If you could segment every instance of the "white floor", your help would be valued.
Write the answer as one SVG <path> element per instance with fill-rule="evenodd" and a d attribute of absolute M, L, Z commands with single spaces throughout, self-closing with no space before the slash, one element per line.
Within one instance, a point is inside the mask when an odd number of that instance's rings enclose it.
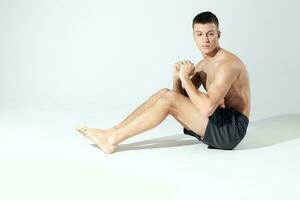
<path fill-rule="evenodd" d="M 231 151 L 208 149 L 206 144 L 200 142 L 194 138 L 183 134 L 181 126 L 170 116 L 159 126 L 142 134 L 124 141 L 113 154 L 105 154 L 81 135 L 72 129 L 76 123 L 84 123 L 92 127 L 107 128 L 120 121 L 128 114 L 128 110 L 118 110 L 111 112 L 85 110 L 85 111 L 56 110 L 52 108 L 33 109 L 21 107 L 2 108 L 0 116 L 1 131 L 0 142 L 0 156 L 1 162 L 0 169 L 0 199 L 6 200 L 11 199 L 94 199 L 239 199 L 290 199 L 300 199 L 300 114 L 288 114 L 250 122 L 247 135 L 237 148 Z"/>

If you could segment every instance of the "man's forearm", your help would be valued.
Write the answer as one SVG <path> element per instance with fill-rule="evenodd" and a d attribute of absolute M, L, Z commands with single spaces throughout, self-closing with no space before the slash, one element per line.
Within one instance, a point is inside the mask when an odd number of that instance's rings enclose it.
<path fill-rule="evenodd" d="M 186 89 L 186 91 L 193 104 L 201 111 L 206 114 L 209 113 L 210 106 L 208 94 L 202 92 L 197 90 L 190 79 L 189 78 L 185 78 L 181 81 L 183 81 L 183 84 Z"/>
<path fill-rule="evenodd" d="M 188 95 L 185 89 L 182 88 L 182 84 L 180 79 L 178 78 L 180 77 L 173 77 L 173 90 L 187 97 Z"/>

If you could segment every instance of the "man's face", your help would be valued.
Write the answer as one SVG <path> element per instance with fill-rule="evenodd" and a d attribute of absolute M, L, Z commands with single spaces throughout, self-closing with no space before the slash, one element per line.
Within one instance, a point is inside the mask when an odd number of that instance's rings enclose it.
<path fill-rule="evenodd" d="M 208 23 L 204 24 L 196 23 L 194 26 L 193 33 L 194 39 L 199 50 L 204 54 L 208 54 L 212 52 L 219 44 L 218 40 L 219 40 L 218 34 L 220 34 L 220 31 L 218 31 L 217 26 L 213 23 Z"/>

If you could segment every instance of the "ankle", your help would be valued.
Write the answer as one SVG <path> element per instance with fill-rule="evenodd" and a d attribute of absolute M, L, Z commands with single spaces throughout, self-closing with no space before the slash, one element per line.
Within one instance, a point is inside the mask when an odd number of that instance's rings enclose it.
<path fill-rule="evenodd" d="M 114 132 L 115 132 L 118 127 L 116 127 L 116 126 L 111 128 L 105 129 L 105 132 L 109 133 Z"/>
<path fill-rule="evenodd" d="M 118 143 L 117 142 L 116 134 L 113 133 L 115 132 L 111 131 L 115 129 L 110 129 L 107 133 L 107 135 L 108 143 L 113 146 L 117 146 Z"/>

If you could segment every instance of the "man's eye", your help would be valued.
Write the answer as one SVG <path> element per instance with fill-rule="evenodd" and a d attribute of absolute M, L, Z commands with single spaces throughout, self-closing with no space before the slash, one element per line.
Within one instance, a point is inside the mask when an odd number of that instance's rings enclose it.
<path fill-rule="evenodd" d="M 203 34 L 197 34 L 197 36 L 201 36 Z"/>

